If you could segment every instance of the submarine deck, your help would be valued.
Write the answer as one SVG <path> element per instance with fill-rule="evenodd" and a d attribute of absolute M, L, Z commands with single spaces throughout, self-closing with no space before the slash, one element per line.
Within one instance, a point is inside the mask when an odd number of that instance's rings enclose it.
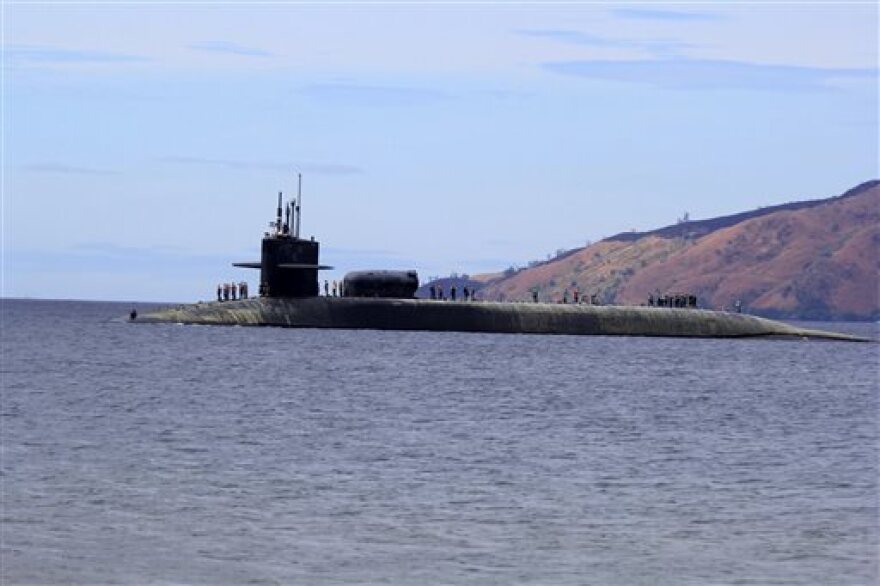
<path fill-rule="evenodd" d="M 200 303 L 159 310 L 137 318 L 135 322 L 318 328 L 444 331 L 499 333 L 735 338 L 748 337 L 791 337 L 864 342 L 872 340 L 840 333 L 799 328 L 785 323 L 749 315 L 708 310 L 636 306 L 563 305 L 534 303 L 456 302 L 416 299 L 329 297 L 311 297 L 298 299 L 266 298 Z"/>

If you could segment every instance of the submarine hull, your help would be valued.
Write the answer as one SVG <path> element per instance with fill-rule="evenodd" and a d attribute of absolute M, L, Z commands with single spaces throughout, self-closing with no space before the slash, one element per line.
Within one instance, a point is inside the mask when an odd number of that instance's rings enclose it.
<path fill-rule="evenodd" d="M 748 315 L 707 310 L 630 306 L 560 305 L 532 303 L 453 302 L 417 299 L 311 297 L 307 298 L 266 298 L 193 304 L 160 310 L 137 318 L 139 323 L 168 323 L 317 328 L 444 331 L 538 334 L 651 336 L 723 338 L 756 337 L 798 337 L 858 341 L 867 340 L 843 334 L 798 328 L 781 322 Z"/>

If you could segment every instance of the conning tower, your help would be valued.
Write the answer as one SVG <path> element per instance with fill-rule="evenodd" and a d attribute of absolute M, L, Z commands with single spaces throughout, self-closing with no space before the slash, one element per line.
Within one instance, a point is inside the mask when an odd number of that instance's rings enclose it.
<path fill-rule="evenodd" d="M 333 268 L 319 264 L 319 244 L 313 237 L 307 240 L 300 238 L 301 200 L 301 174 L 298 178 L 298 192 L 296 200 L 282 205 L 282 192 L 279 192 L 276 219 L 269 224 L 270 230 L 265 233 L 262 241 L 260 262 L 232 263 L 236 267 L 260 269 L 260 295 L 267 297 L 298 298 L 318 296 L 319 291 L 318 278 L 318 270 Z M 282 210 L 286 217 L 282 220 Z"/>

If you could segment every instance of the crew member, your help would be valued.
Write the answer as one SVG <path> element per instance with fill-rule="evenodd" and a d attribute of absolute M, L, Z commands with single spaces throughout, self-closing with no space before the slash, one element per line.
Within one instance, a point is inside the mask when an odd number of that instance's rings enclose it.
<path fill-rule="evenodd" d="M 222 301 L 222 284 L 218 284 L 217 287 L 217 302 Z"/>
<path fill-rule="evenodd" d="M 456 287 L 453 283 L 450 288 L 450 297 L 451 301 L 456 301 Z"/>

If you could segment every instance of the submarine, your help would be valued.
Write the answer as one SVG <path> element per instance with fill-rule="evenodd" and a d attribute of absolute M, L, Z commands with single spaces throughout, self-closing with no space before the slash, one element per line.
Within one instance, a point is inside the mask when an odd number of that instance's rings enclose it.
<path fill-rule="evenodd" d="M 301 237 L 302 178 L 300 174 L 296 198 L 284 205 L 279 192 L 275 219 L 262 237 L 260 261 L 231 263 L 236 267 L 260 270 L 259 297 L 196 303 L 161 309 L 139 316 L 133 313 L 128 320 L 134 323 L 160 323 L 321 328 L 537 334 L 687 337 L 702 338 L 797 338 L 854 341 L 872 341 L 867 339 L 840 333 L 801 328 L 777 321 L 744 314 L 693 308 L 673 307 L 476 301 L 472 299 L 456 301 L 415 298 L 419 283 L 417 271 L 365 270 L 346 273 L 339 295 L 320 295 L 318 273 L 333 268 L 319 263 L 319 241 Z"/>

